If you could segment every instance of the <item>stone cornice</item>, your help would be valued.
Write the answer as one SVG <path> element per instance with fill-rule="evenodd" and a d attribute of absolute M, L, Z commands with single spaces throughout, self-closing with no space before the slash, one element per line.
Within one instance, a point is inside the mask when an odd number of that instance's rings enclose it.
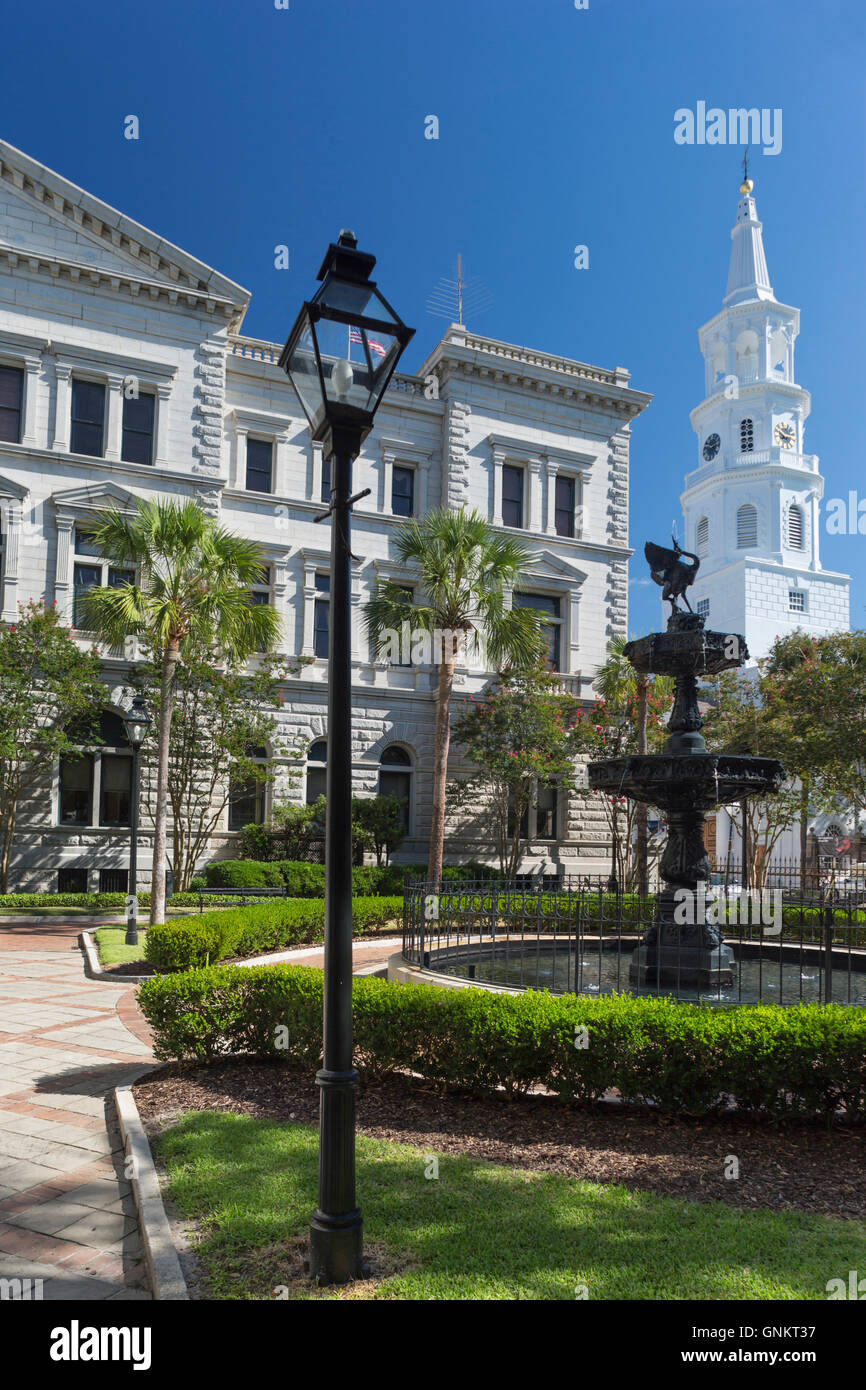
<path fill-rule="evenodd" d="M 501 382 L 571 401 L 594 405 L 621 413 L 631 419 L 641 413 L 651 401 L 652 396 L 628 387 L 630 376 L 624 368 L 604 369 L 553 354 L 545 353 L 472 334 L 453 324 L 419 369 L 420 377 L 436 372 L 442 385 L 451 374 L 489 378 L 493 384 Z"/>
<path fill-rule="evenodd" d="M 0 141 L 0 180 L 14 190 L 17 196 L 46 211 L 52 216 L 70 222 L 84 238 L 140 264 L 148 279 L 163 272 L 183 292 L 202 292 L 202 298 L 227 301 L 242 313 L 249 301 L 249 292 L 220 273 L 4 141 Z M 91 270 L 99 268 L 87 265 L 81 268 Z"/>

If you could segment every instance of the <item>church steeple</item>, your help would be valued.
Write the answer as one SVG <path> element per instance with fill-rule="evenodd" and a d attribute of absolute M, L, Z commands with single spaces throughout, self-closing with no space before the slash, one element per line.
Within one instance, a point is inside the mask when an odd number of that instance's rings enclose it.
<path fill-rule="evenodd" d="M 755 200 L 752 196 L 754 184 L 747 174 L 747 154 L 744 160 L 744 179 L 741 185 L 736 224 L 731 232 L 732 244 L 727 288 L 724 307 L 750 302 L 774 299 L 773 290 L 769 277 L 762 237 L 762 225 L 757 216 Z"/>
<path fill-rule="evenodd" d="M 820 561 L 820 500 L 824 489 L 817 456 L 804 453 L 804 426 L 810 410 L 810 394 L 795 380 L 795 344 L 799 329 L 799 310 L 776 300 L 769 278 L 751 180 L 745 167 L 734 230 L 727 293 L 721 310 L 698 331 L 705 367 L 705 397 L 690 414 L 697 439 L 697 467 L 687 474 L 682 500 L 685 523 L 685 546 L 702 558 L 693 602 L 716 630 L 743 633 L 754 659 L 766 654 L 776 635 L 800 627 L 814 633 L 844 629 L 848 623 L 848 577 L 824 571 Z"/>

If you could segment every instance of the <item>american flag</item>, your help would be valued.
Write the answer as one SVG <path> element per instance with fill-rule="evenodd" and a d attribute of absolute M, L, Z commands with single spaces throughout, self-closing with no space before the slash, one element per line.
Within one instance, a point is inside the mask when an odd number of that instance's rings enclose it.
<path fill-rule="evenodd" d="M 382 344 L 369 337 L 367 340 L 370 351 L 377 354 L 383 358 L 386 354 L 386 349 Z M 354 343 L 363 346 L 363 338 L 359 329 L 350 328 L 349 337 L 350 343 Z"/>

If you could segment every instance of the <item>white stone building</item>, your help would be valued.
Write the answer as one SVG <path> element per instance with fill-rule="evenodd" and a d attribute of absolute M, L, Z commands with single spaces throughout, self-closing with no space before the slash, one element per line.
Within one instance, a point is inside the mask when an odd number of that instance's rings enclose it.
<path fill-rule="evenodd" d="M 795 341 L 799 332 L 799 311 L 776 300 L 771 284 L 750 180 L 741 186 L 732 244 L 728 283 L 722 309 L 698 331 L 705 366 L 705 397 L 689 417 L 698 438 L 698 468 L 687 474 L 681 500 L 685 521 L 685 547 L 700 556 L 700 570 L 689 600 L 715 630 L 743 634 L 753 662 L 767 654 L 775 638 L 799 627 L 816 636 L 849 627 L 849 577 L 821 568 L 819 507 L 824 485 L 816 456 L 804 452 L 805 423 L 810 411 L 810 394 L 795 381 Z"/>
<path fill-rule="evenodd" d="M 319 742 L 326 732 L 328 524 L 315 524 L 327 487 L 322 461 L 277 358 L 282 345 L 246 338 L 241 331 L 249 296 L 240 286 L 5 143 L 0 142 L 0 511 L 2 515 L 2 620 L 13 621 L 21 601 L 42 596 L 74 624 L 76 591 L 113 577 L 88 541 L 87 522 L 108 504 L 126 508 L 148 495 L 194 499 L 231 529 L 258 540 L 270 569 L 263 594 L 283 619 L 282 651 L 316 658 L 289 682 L 279 720 L 312 751 L 296 788 L 280 775 L 255 812 L 266 816 L 274 798 L 312 796 L 322 782 Z M 359 558 L 353 577 L 354 782 L 358 794 L 398 791 L 407 805 L 408 833 L 398 858 L 424 860 L 429 812 L 435 691 L 432 668 L 391 666 L 372 659 L 361 619 L 364 601 L 380 575 L 414 583 L 392 560 L 391 538 L 404 517 L 437 505 L 478 507 L 494 524 L 523 532 L 533 556 L 522 587 L 548 612 L 551 641 L 564 682 L 586 699 L 610 635 L 627 629 L 629 425 L 651 398 L 630 388 L 627 374 L 487 339 L 454 324 L 415 374 L 395 376 L 355 469 L 355 488 L 373 490 L 354 510 L 353 549 Z M 11 887 L 124 888 L 128 861 L 129 751 L 109 717 L 103 754 L 56 771 L 52 785 L 29 802 L 17 842 Z M 606 868 L 604 823 L 581 801 L 543 790 L 532 818 L 524 868 Z M 114 715 L 123 708 L 135 643 L 104 657 Z M 486 830 L 453 826 L 447 858 L 493 858 Z M 482 689 L 489 672 L 462 669 L 457 684 L 466 693 Z M 139 856 L 143 880 L 150 871 L 150 822 L 144 813 Z M 210 849 L 229 854 L 238 829 L 228 821 Z"/>

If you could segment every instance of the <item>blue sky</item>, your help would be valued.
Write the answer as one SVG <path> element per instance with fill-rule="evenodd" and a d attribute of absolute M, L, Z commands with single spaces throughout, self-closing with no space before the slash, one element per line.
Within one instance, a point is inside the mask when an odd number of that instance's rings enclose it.
<path fill-rule="evenodd" d="M 347 224 L 378 257 L 380 285 L 405 319 L 419 330 L 404 365 L 415 368 L 445 326 L 425 309 L 430 292 L 462 252 L 469 272 L 487 286 L 493 307 L 468 325 L 492 336 L 632 372 L 632 384 L 655 397 L 632 431 L 632 546 L 669 535 L 685 473 L 696 465 L 696 441 L 687 417 L 704 390 L 695 330 L 722 306 L 742 154 L 738 147 L 674 144 L 674 111 L 695 106 L 782 108 L 783 150 L 751 159 L 770 272 L 777 297 L 802 309 L 796 375 L 814 397 L 805 446 L 820 455 L 827 499 L 865 488 L 862 394 L 866 199 L 863 173 L 866 5 L 857 0 L 592 0 L 584 11 L 567 0 L 296 0 L 282 11 L 270 0 L 157 0 L 135 7 L 93 0 L 84 8 L 47 0 L 16 11 L 14 39 L 0 53 L 0 130 L 6 139 L 246 286 L 254 294 L 244 331 L 281 340 L 332 236 Z M 852 624 L 866 625 L 866 537 L 823 534 L 822 563 L 853 574 Z M 638 583 L 631 588 L 630 628 L 637 633 L 659 623 L 658 592 Z M 124 140 L 123 121 L 130 113 L 140 117 L 140 140 Z M 290 270 L 273 268 L 277 244 L 290 247 Z M 439 141 L 424 139 L 425 116 L 439 117 Z M 574 270 L 575 245 L 589 247 L 589 269 Z M 646 573 L 640 553 L 632 566 L 635 580 Z"/>

